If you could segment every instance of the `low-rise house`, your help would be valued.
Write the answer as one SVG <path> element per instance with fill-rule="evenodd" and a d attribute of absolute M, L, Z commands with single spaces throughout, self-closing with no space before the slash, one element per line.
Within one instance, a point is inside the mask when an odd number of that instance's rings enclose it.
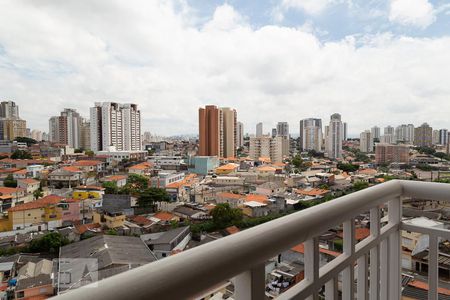
<path fill-rule="evenodd" d="M 26 168 L 28 175 L 28 177 L 33 178 L 40 178 L 41 175 L 45 168 L 43 165 L 35 164 L 31 165 L 28 165 Z"/>
<path fill-rule="evenodd" d="M 161 259 L 177 253 L 184 250 L 188 244 L 191 238 L 190 226 L 186 226 L 163 232 L 142 235 L 141 239 L 146 243 L 156 256 L 159 259 Z"/>
<path fill-rule="evenodd" d="M 44 299 L 52 297 L 54 294 L 53 281 L 50 275 L 42 274 L 35 277 L 27 278 L 22 279 L 18 280 L 15 290 L 15 295 L 16 299 Z"/>
<path fill-rule="evenodd" d="M 82 200 L 89 199 L 102 199 L 104 194 L 105 188 L 97 186 L 77 186 L 73 191 L 72 195 L 74 199 L 84 199 Z"/>
<path fill-rule="evenodd" d="M 30 178 L 27 178 L 23 179 L 18 179 L 17 182 L 17 186 L 20 188 L 24 189 L 27 194 L 31 194 L 35 191 L 39 189 L 40 185 L 40 182 L 34 179 Z"/>
<path fill-rule="evenodd" d="M 204 220 L 209 219 L 211 218 L 208 213 L 207 209 L 204 209 L 192 207 L 185 205 L 181 206 L 176 207 L 173 211 L 173 215 L 174 214 L 182 219 L 195 220 Z"/>
<path fill-rule="evenodd" d="M 275 173 L 277 169 L 273 167 L 266 165 L 264 165 L 257 168 L 256 169 L 256 173 L 260 176 L 266 177 L 267 176 L 271 176 L 275 175 Z"/>
<path fill-rule="evenodd" d="M 212 175 L 211 180 L 212 185 L 217 186 L 243 186 L 245 182 L 245 178 L 236 176 L 213 176 Z"/>
<path fill-rule="evenodd" d="M 129 167 L 128 172 L 130 174 L 135 174 L 143 176 L 150 176 L 153 168 L 153 164 L 148 162 L 145 162 Z"/>
<path fill-rule="evenodd" d="M 180 173 L 167 171 L 162 171 L 164 172 L 159 172 L 157 176 L 156 177 L 152 177 L 151 182 L 151 186 L 154 187 L 160 188 L 164 188 L 168 185 L 173 183 L 182 181 L 185 177 L 185 174 L 181 172 Z"/>
<path fill-rule="evenodd" d="M 127 180 L 127 176 L 125 175 L 110 175 L 112 176 L 103 177 L 105 178 L 101 179 L 101 182 L 115 182 L 117 186 L 118 187 L 120 188 L 126 185 Z"/>
<path fill-rule="evenodd" d="M 16 205 L 16 203 L 24 202 L 25 192 L 25 190 L 21 188 L 0 187 L 0 196 L 1 208 L 2 212 Z"/>
<path fill-rule="evenodd" d="M 18 179 L 23 179 L 27 178 L 27 175 L 28 173 L 26 169 L 20 169 L 22 170 L 15 171 L 13 174 L 13 178 L 17 180 Z"/>
<path fill-rule="evenodd" d="M 48 175 L 48 179 L 49 185 L 58 188 L 68 188 L 78 186 L 82 183 L 83 178 L 83 172 L 79 168 L 75 167 L 63 167 L 52 172 Z"/>
<path fill-rule="evenodd" d="M 83 172 L 87 173 L 94 172 L 99 173 L 97 172 L 102 172 L 104 169 L 104 162 L 97 160 L 79 160 L 74 163 L 73 166 L 78 168 L 82 170 Z"/>
<path fill-rule="evenodd" d="M 50 195 L 32 202 L 17 205 L 8 209 L 8 218 L 10 230 L 16 229 L 16 230 L 25 228 L 37 224 L 46 223 L 49 229 L 60 227 L 62 224 L 62 209 L 57 205 L 65 198 L 55 195 Z"/>
<path fill-rule="evenodd" d="M 151 221 L 152 220 L 163 225 L 171 225 L 169 224 L 173 221 L 179 221 L 180 219 L 179 217 L 174 214 L 168 212 L 162 211 L 156 213 L 151 217 Z"/>
<path fill-rule="evenodd" d="M 218 193 L 216 196 L 216 203 L 219 204 L 223 203 L 227 203 L 233 208 L 237 208 L 243 205 L 245 201 L 245 195 L 237 194 L 226 192 L 221 192 L 223 193 Z"/>
<path fill-rule="evenodd" d="M 295 189 L 294 191 L 298 194 L 300 195 L 313 197 L 317 198 L 321 198 L 329 194 L 330 192 L 329 190 L 317 188 L 307 188 L 303 189 Z"/>
<path fill-rule="evenodd" d="M 231 174 L 237 172 L 238 168 L 239 168 L 239 164 L 231 163 L 227 163 L 229 164 L 223 165 L 215 169 L 215 173 L 218 175 L 226 175 Z"/>
<path fill-rule="evenodd" d="M 100 235 L 61 247 L 59 261 L 59 274 L 56 280 L 56 288 L 62 293 L 72 290 L 93 282 L 104 279 L 129 270 L 152 262 L 157 259 L 154 255 L 140 238 L 127 236 Z M 90 276 L 86 276 L 86 269 Z"/>
<path fill-rule="evenodd" d="M 166 185 L 165 188 L 170 197 L 171 197 L 172 201 L 184 201 L 189 202 L 190 200 L 190 192 L 194 184 L 198 183 L 198 179 L 196 174 L 190 174 L 186 176 L 180 181 L 174 182 Z"/>

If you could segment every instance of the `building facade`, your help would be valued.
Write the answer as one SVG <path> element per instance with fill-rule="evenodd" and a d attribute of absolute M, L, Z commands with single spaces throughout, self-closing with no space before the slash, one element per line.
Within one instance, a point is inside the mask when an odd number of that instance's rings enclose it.
<path fill-rule="evenodd" d="M 300 145 L 300 149 L 303 151 L 311 151 L 309 150 L 322 151 L 322 119 L 308 118 L 310 119 L 305 119 L 300 121 L 300 137 L 299 141 Z"/>
<path fill-rule="evenodd" d="M 378 143 L 375 147 L 375 159 L 377 164 L 400 163 L 409 163 L 409 147 L 405 145 L 394 145 L 390 144 Z"/>
<path fill-rule="evenodd" d="M 136 104 L 123 104 L 112 102 L 104 102 L 102 103 L 95 103 L 95 107 L 90 108 L 90 148 L 94 151 L 98 151 L 109 150 L 112 145 L 118 151 L 137 151 L 141 150 L 141 113 Z"/>
<path fill-rule="evenodd" d="M 335 159 L 342 158 L 342 141 L 344 140 L 344 136 L 343 132 L 344 128 L 343 124 L 341 120 L 341 114 L 336 113 L 331 116 L 328 131 L 327 144 L 327 148 L 326 152 L 329 158 Z"/>
<path fill-rule="evenodd" d="M 433 143 L 433 138 L 432 140 L 433 134 L 433 129 L 427 123 L 423 123 L 420 127 L 415 128 L 414 135 L 414 145 L 420 147 L 431 147 Z"/>
<path fill-rule="evenodd" d="M 281 162 L 283 157 L 282 152 L 282 137 L 277 136 L 273 138 L 270 136 L 264 136 L 260 137 L 250 137 L 249 156 L 255 161 L 261 158 L 270 158 L 272 163 Z"/>
<path fill-rule="evenodd" d="M 236 110 L 229 108 L 219 108 L 213 105 L 209 105 L 204 108 L 199 108 L 199 146 L 198 155 L 203 156 L 234 157 L 236 156 L 237 135 L 237 115 Z"/>
<path fill-rule="evenodd" d="M 61 144 L 67 145 L 72 148 L 80 148 L 80 129 L 82 120 L 80 114 L 74 109 L 66 109 L 58 116 L 54 116 L 49 119 L 49 133 L 50 141 Z"/>
<path fill-rule="evenodd" d="M 369 153 L 373 152 L 373 140 L 372 135 L 370 130 L 366 130 L 360 134 L 360 151 L 364 153 Z"/>

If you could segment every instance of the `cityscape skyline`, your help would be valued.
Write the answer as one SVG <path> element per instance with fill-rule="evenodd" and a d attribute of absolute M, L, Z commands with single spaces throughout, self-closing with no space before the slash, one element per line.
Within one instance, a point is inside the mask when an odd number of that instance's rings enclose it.
<path fill-rule="evenodd" d="M 29 128 L 46 129 L 49 107 L 53 114 L 62 111 L 69 103 L 84 116 L 93 102 L 104 101 L 131 102 L 138 104 L 143 112 L 142 128 L 162 135 L 193 134 L 197 132 L 196 112 L 198 107 L 212 104 L 236 108 L 246 129 L 261 121 L 273 126 L 280 121 L 288 121 L 292 126 L 302 119 L 313 117 L 325 120 L 332 112 L 340 112 L 349 124 L 349 136 L 357 136 L 368 126 L 367 121 L 383 126 L 393 123 L 428 122 L 437 128 L 448 128 L 449 95 L 450 89 L 445 79 L 450 77 L 450 39 L 447 31 L 449 20 L 448 8 L 443 1 L 411 0 L 405 9 L 403 0 L 371 5 L 352 0 L 353 6 L 337 1 L 317 1 L 317 5 L 301 5 L 302 1 L 284 1 L 281 10 L 284 22 L 270 17 L 256 20 L 249 7 L 234 1 L 227 3 L 218 0 L 203 6 L 196 1 L 180 2 L 137 1 L 134 8 L 118 1 L 106 8 L 101 4 L 47 2 L 44 6 L 30 2 L 2 1 L 0 9 L 0 68 L 2 99 L 14 101 L 22 107 L 21 116 L 29 121 Z M 322 23 L 330 16 L 351 20 L 356 15 L 370 18 L 347 28 Z M 280 7 L 266 2 L 258 12 L 269 16 Z M 426 3 L 423 15 L 408 15 L 418 3 Z M 86 21 L 85 9 L 98 16 Z M 118 29 L 114 20 L 122 20 Z"/>

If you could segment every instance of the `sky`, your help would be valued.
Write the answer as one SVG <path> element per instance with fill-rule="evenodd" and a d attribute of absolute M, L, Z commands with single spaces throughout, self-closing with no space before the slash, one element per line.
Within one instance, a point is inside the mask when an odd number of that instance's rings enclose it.
<path fill-rule="evenodd" d="M 67 108 L 74 108 L 88 118 L 90 108 L 95 102 L 108 101 L 138 104 L 142 115 L 142 130 L 161 135 L 196 134 L 198 130 L 198 107 L 210 104 L 235 108 L 246 132 L 254 134 L 256 123 L 263 122 L 266 133 L 279 121 L 289 121 L 291 133 L 298 134 L 299 120 L 311 117 L 322 118 L 325 124 L 332 113 L 339 112 L 347 123 L 350 135 L 357 136 L 360 132 L 373 126 L 429 123 L 435 128 L 450 128 L 450 0 L 444 0 L 211 0 L 92 0 L 88 1 L 70 0 L 1 0 L 0 5 L 0 101 L 15 101 L 29 128 L 48 131 L 48 118 Z"/>

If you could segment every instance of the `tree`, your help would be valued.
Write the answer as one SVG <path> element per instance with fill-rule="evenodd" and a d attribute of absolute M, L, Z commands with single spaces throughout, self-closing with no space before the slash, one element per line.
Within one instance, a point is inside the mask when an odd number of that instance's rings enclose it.
<path fill-rule="evenodd" d="M 79 148 L 78 148 L 74 150 L 74 153 L 83 153 L 83 149 Z"/>
<path fill-rule="evenodd" d="M 44 193 L 43 195 L 43 191 L 41 187 L 38 188 L 38 189 L 33 192 L 33 196 L 35 200 L 39 199 L 39 198 L 43 197 Z"/>
<path fill-rule="evenodd" d="M 35 140 L 31 138 L 25 137 L 17 137 L 13 140 L 16 141 L 20 143 L 26 143 L 27 145 L 28 146 L 32 146 L 30 145 L 35 144 L 39 143 Z"/>
<path fill-rule="evenodd" d="M 213 223 L 217 228 L 222 229 L 234 224 L 238 223 L 242 221 L 243 215 L 241 210 L 237 208 L 231 208 L 227 202 L 218 204 L 212 209 L 211 214 L 213 218 Z"/>
<path fill-rule="evenodd" d="M 39 252 L 48 252 L 53 254 L 57 254 L 59 250 L 60 247 L 68 244 L 69 242 L 67 238 L 63 237 L 60 233 L 56 232 L 53 232 L 46 234 L 42 237 L 37 239 L 32 240 L 29 246 L 29 251 L 34 253 Z"/>
<path fill-rule="evenodd" d="M 17 150 L 13 152 L 11 156 L 12 159 L 32 159 L 32 158 L 31 154 L 27 151 L 21 150 Z"/>
<path fill-rule="evenodd" d="M 17 186 L 17 180 L 14 179 L 12 174 L 9 174 L 4 180 L 3 184 L 5 187 L 16 188 Z"/>
<path fill-rule="evenodd" d="M 103 188 L 105 188 L 105 194 L 117 194 L 119 193 L 119 189 L 116 181 L 107 181 L 109 182 L 104 182 L 102 185 Z"/>
<path fill-rule="evenodd" d="M 94 156 L 94 152 L 90 150 L 86 150 L 85 152 L 85 156 L 86 155 L 90 157 L 93 157 Z"/>
<path fill-rule="evenodd" d="M 358 170 L 360 166 L 347 163 L 338 163 L 337 168 L 343 171 L 348 173 L 349 172 L 354 172 Z"/>
<path fill-rule="evenodd" d="M 362 190 L 368 187 L 369 187 L 369 183 L 367 182 L 362 181 L 358 181 L 353 184 L 353 189 L 356 191 Z"/>
<path fill-rule="evenodd" d="M 148 188 L 148 183 L 149 179 L 145 176 L 140 175 L 136 174 L 130 174 L 127 179 L 127 184 L 129 187 L 131 192 L 140 192 L 147 188 Z"/>
<path fill-rule="evenodd" d="M 155 202 L 166 202 L 170 201 L 170 197 L 166 191 L 165 189 L 150 187 L 152 188 L 147 188 L 143 191 L 140 194 L 138 198 L 137 203 L 139 207 L 151 207 L 153 206 Z"/>

